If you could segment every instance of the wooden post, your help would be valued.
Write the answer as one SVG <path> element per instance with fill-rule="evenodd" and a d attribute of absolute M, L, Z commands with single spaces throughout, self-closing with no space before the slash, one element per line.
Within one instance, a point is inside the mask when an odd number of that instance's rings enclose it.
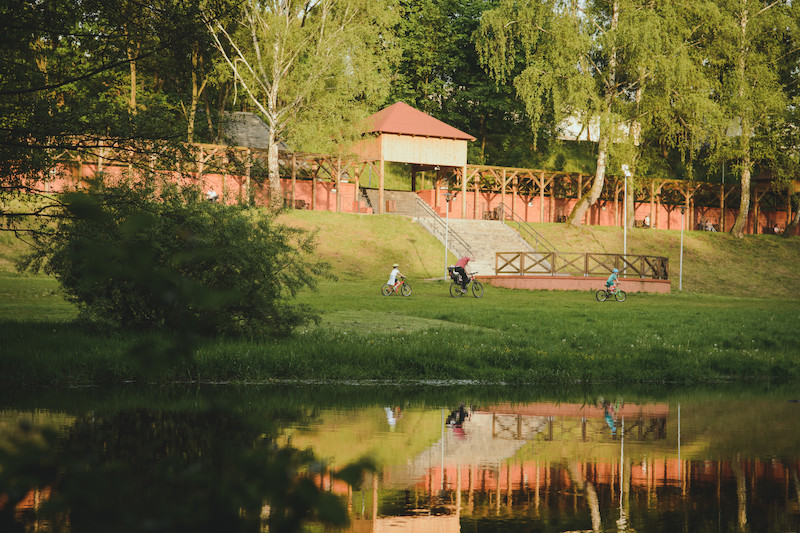
<path fill-rule="evenodd" d="M 505 207 L 505 199 L 506 177 L 506 170 L 504 169 L 502 170 L 501 183 L 501 202 Z"/>
<path fill-rule="evenodd" d="M 655 184 L 655 183 L 651 181 L 650 186 L 650 212 L 649 217 L 651 224 L 651 228 L 654 227 L 653 224 L 655 220 L 654 209 Z"/>
<path fill-rule="evenodd" d="M 360 177 L 361 167 L 357 166 L 354 169 L 355 178 L 354 199 L 354 209 L 356 213 L 361 213 L 359 198 L 360 184 Z"/>
<path fill-rule="evenodd" d="M 518 178 L 516 173 L 512 179 L 512 196 L 511 215 L 511 219 L 514 220 L 515 214 L 515 209 L 517 194 Z"/>
<path fill-rule="evenodd" d="M 754 235 L 759 233 L 759 224 L 758 222 L 760 199 L 758 195 L 758 189 L 754 187 L 753 202 L 753 233 Z"/>
<path fill-rule="evenodd" d="M 725 232 L 725 198 L 726 196 L 724 188 L 724 184 L 720 184 L 720 219 L 719 224 L 721 232 Z"/>
<path fill-rule="evenodd" d="M 480 174 L 476 173 L 475 177 L 474 190 L 474 195 L 473 218 L 478 220 L 478 212 L 479 194 L 479 190 Z"/>
<path fill-rule="evenodd" d="M 340 154 L 337 158 L 336 174 L 335 178 L 336 196 L 336 212 L 341 212 L 341 158 Z"/>
<path fill-rule="evenodd" d="M 249 148 L 246 153 L 246 166 L 245 170 L 246 174 L 246 188 L 245 192 L 246 194 L 246 198 L 245 205 L 250 205 L 251 168 L 252 166 L 251 153 Z"/>
<path fill-rule="evenodd" d="M 412 192 L 416 192 L 416 176 L 417 174 L 416 165 L 412 165 L 411 168 L 411 190 Z"/>
<path fill-rule="evenodd" d="M 465 164 L 461 169 L 462 178 L 461 191 L 462 194 L 461 199 L 461 218 L 466 218 L 467 204 L 466 205 L 467 187 L 467 168 Z"/>
<path fill-rule="evenodd" d="M 554 215 L 555 211 L 555 198 L 554 194 L 555 184 L 556 175 L 554 174 L 550 182 L 549 208 L 549 217 L 550 222 L 556 222 Z"/>
<path fill-rule="evenodd" d="M 296 202 L 296 155 L 293 151 L 291 161 L 291 187 L 290 200 L 291 204 L 290 208 L 295 210 Z"/>
<path fill-rule="evenodd" d="M 383 156 L 383 153 L 381 153 L 381 157 L 379 165 L 379 189 L 378 208 L 377 213 L 380 214 L 384 213 L 385 208 L 384 203 L 384 176 L 385 168 Z"/>
<path fill-rule="evenodd" d="M 312 165 L 311 195 L 311 209 L 312 211 L 316 209 L 316 187 L 317 175 L 319 168 L 319 163 L 315 161 Z"/>
<path fill-rule="evenodd" d="M 540 222 L 544 222 L 544 172 L 542 171 L 539 175 L 540 199 Z"/>

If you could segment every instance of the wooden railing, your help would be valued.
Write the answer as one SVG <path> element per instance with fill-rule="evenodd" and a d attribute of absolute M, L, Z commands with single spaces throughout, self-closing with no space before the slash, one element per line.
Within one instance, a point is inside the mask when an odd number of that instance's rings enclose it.
<path fill-rule="evenodd" d="M 495 271 L 497 275 L 536 275 L 569 276 L 608 276 L 614 267 L 620 271 L 620 278 L 669 279 L 668 258 L 657 256 L 627 255 L 617 254 L 552 252 L 548 253 L 530 252 L 497 252 Z"/>

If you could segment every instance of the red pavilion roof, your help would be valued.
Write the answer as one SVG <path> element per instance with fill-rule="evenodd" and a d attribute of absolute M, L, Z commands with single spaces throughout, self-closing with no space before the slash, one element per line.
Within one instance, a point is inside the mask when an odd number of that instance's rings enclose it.
<path fill-rule="evenodd" d="M 372 124 L 371 132 L 400 134 L 407 135 L 433 137 L 474 141 L 474 137 L 402 102 L 398 102 L 372 115 L 369 120 Z"/>

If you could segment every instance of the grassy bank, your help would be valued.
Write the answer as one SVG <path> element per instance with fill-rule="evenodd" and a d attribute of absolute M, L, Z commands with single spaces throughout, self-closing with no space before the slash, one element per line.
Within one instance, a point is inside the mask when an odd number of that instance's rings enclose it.
<path fill-rule="evenodd" d="M 286 215 L 292 224 L 319 228 L 319 253 L 330 261 L 340 281 L 323 283 L 318 292 L 301 294 L 300 300 L 322 310 L 322 323 L 302 328 L 286 339 L 202 339 L 195 361 L 175 367 L 160 376 L 157 381 L 205 381 L 268 382 L 276 380 L 465 381 L 538 385 L 586 382 L 624 383 L 712 383 L 731 380 L 764 379 L 795 380 L 800 378 L 800 338 L 797 334 L 800 304 L 797 294 L 797 242 L 776 238 L 758 247 L 760 237 L 735 241 L 718 234 L 686 235 L 684 265 L 684 292 L 665 295 L 634 294 L 625 303 L 597 303 L 590 292 L 515 291 L 488 287 L 484 298 L 450 299 L 446 283 L 423 280 L 439 275 L 441 246 L 408 219 L 304 212 Z M 130 332 L 94 332 L 71 321 L 77 313 L 57 292 L 57 284 L 49 277 L 21 276 L 7 269 L 0 276 L 0 343 L 2 358 L 1 385 L 42 384 L 116 383 L 142 378 L 127 354 L 145 338 Z M 559 248 L 597 246 L 592 251 L 612 251 L 619 234 L 607 228 L 568 229 L 544 224 L 548 239 L 561 241 Z M 411 297 L 382 297 L 379 292 L 392 262 L 399 260 L 415 290 Z M 676 234 L 642 231 L 644 235 L 628 236 L 635 253 L 669 252 Z M 2 257 L 12 257 L 20 251 L 16 243 L 6 241 Z M 731 279 L 719 279 L 728 259 Z M 756 277 L 757 265 L 765 272 Z"/>

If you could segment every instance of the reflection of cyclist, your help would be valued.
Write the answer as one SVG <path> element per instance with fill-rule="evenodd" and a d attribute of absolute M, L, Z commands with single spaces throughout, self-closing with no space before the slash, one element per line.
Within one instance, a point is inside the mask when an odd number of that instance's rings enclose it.
<path fill-rule="evenodd" d="M 467 291 L 466 287 L 468 283 L 468 278 L 466 270 L 467 264 L 473 259 L 466 256 L 462 256 L 457 262 L 454 267 L 454 271 L 460 275 L 460 281 L 462 288 L 462 293 L 466 293 Z"/>
<path fill-rule="evenodd" d="M 618 274 L 619 270 L 617 268 L 613 268 L 612 273 L 608 278 L 606 282 L 606 289 L 610 291 L 612 287 L 618 279 Z"/>
<path fill-rule="evenodd" d="M 461 428 L 464 422 L 469 416 L 464 403 L 461 403 L 458 408 L 454 409 L 447 418 L 446 425 L 450 427 Z"/>
<path fill-rule="evenodd" d="M 393 266 L 393 269 L 390 274 L 387 284 L 393 285 L 396 290 L 400 279 L 405 277 L 398 269 L 399 266 L 396 262 Z"/>

